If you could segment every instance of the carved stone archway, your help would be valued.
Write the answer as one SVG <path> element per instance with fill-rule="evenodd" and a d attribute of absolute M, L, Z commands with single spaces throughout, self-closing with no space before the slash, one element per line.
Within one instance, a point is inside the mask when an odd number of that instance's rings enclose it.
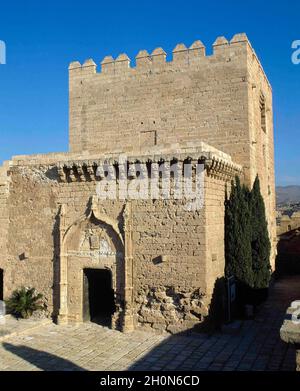
<path fill-rule="evenodd" d="M 117 224 L 107 216 L 100 213 L 98 207 L 98 200 L 92 196 L 91 205 L 85 214 L 68 226 L 66 206 L 62 205 L 60 210 L 59 219 L 60 247 L 59 261 L 60 281 L 60 305 L 58 319 L 59 324 L 71 321 L 79 322 L 83 321 L 81 308 L 82 302 L 81 274 L 84 268 L 99 268 L 111 270 L 113 279 L 113 287 L 115 291 L 116 311 L 112 318 L 112 327 L 126 331 L 133 331 L 133 298 L 132 241 L 131 204 L 127 203 L 124 208 L 123 219 L 124 223 L 122 236 Z"/>

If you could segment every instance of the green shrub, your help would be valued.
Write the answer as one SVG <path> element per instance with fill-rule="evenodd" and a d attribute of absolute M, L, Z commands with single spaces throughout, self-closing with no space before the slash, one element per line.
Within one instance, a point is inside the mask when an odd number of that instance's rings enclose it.
<path fill-rule="evenodd" d="M 33 312 L 40 310 L 44 310 L 44 306 L 42 305 L 42 301 L 43 295 L 36 292 L 35 288 L 30 288 L 22 287 L 22 288 L 15 290 L 12 295 L 10 299 L 6 301 L 7 308 L 9 312 L 18 317 L 22 317 L 22 318 L 26 319 L 32 316 Z"/>

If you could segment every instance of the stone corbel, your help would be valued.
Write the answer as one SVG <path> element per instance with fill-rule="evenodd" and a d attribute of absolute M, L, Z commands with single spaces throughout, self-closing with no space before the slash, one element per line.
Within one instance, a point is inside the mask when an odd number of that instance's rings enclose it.
<path fill-rule="evenodd" d="M 83 167 L 81 165 L 77 165 L 76 167 L 77 171 L 80 181 L 84 180 L 84 176 Z"/>
<path fill-rule="evenodd" d="M 213 157 L 204 157 L 200 158 L 204 161 L 205 170 L 206 168 L 208 175 L 212 176 L 212 177 L 221 179 L 225 181 L 232 179 L 236 175 L 238 175 L 242 173 L 242 167 L 236 164 L 234 164 L 212 156 Z"/>
<path fill-rule="evenodd" d="M 75 170 L 72 166 L 69 171 L 69 177 L 71 182 L 75 182 L 76 180 Z"/>
<path fill-rule="evenodd" d="M 66 174 L 64 170 L 64 167 L 63 166 L 59 166 L 57 167 L 58 175 L 59 177 L 61 182 L 66 182 Z"/>
<path fill-rule="evenodd" d="M 87 172 L 89 176 L 91 179 L 91 180 L 95 180 L 95 172 L 94 174 L 93 166 L 91 165 L 87 165 Z"/>

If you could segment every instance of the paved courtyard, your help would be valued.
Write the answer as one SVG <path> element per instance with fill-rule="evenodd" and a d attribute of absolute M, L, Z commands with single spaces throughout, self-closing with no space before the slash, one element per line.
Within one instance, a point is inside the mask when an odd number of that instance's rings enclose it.
<path fill-rule="evenodd" d="M 149 332 L 137 331 L 129 334 L 125 334 L 91 323 L 86 323 L 79 325 L 57 326 L 53 324 L 45 324 L 31 330 L 24 334 L 7 337 L 0 342 L 0 370 L 10 371 L 53 370 L 79 371 L 86 370 L 206 370 L 222 370 L 226 371 L 237 370 L 295 370 L 295 351 L 293 347 L 286 344 L 280 340 L 279 331 L 287 308 L 291 301 L 300 298 L 300 277 L 288 277 L 274 284 L 269 299 L 264 305 L 255 320 L 249 320 L 244 322 L 238 334 L 232 335 L 217 333 L 213 335 L 199 334 L 183 336 L 157 335 Z"/>

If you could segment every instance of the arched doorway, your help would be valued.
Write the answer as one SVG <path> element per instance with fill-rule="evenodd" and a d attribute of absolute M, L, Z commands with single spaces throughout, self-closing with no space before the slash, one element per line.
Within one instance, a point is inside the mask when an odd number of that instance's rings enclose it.
<path fill-rule="evenodd" d="M 62 243 L 60 257 L 60 302 L 59 321 L 72 321 L 79 322 L 90 320 L 105 325 L 109 325 L 113 328 L 120 328 L 122 323 L 122 317 L 124 313 L 125 288 L 125 277 L 124 246 L 120 235 L 112 225 L 99 218 L 93 213 L 78 220 L 66 230 Z"/>

